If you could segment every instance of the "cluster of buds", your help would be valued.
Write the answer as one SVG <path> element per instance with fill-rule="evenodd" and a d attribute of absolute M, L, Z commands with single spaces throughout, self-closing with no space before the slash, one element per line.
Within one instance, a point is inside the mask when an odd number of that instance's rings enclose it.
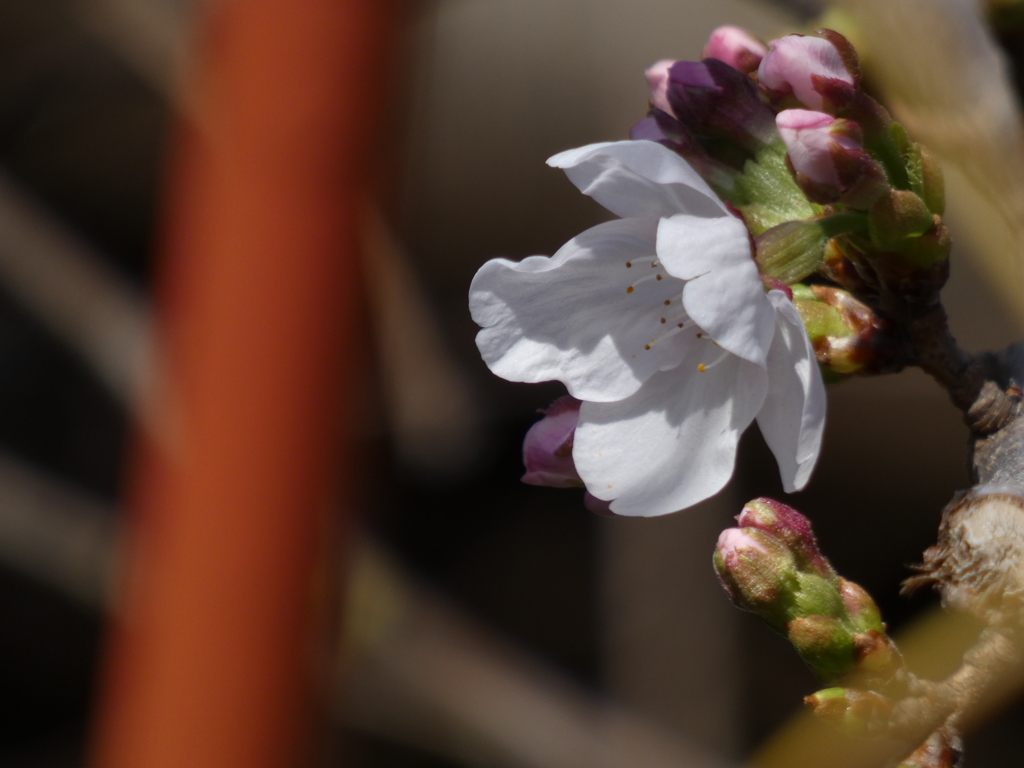
<path fill-rule="evenodd" d="M 724 27 L 713 32 L 700 62 L 660 60 L 646 72 L 652 101 L 648 116 L 632 128 L 631 138 L 656 140 L 682 155 L 743 218 L 754 240 L 757 264 L 768 288 L 807 282 L 842 289 L 848 299 L 816 298 L 836 310 L 819 361 L 835 374 L 879 371 L 892 364 L 892 340 L 876 314 L 895 300 L 933 299 L 948 275 L 949 234 L 942 221 L 944 197 L 941 169 L 929 151 L 909 139 L 904 129 L 861 86 L 857 54 L 846 39 L 832 30 L 784 37 L 765 45 L 737 27 Z M 873 318 L 849 309 L 849 300 L 858 301 Z"/>
<path fill-rule="evenodd" d="M 726 529 L 719 538 L 713 558 L 715 570 L 724 589 L 737 607 L 756 613 L 775 631 L 786 636 L 817 677 L 825 683 L 835 683 L 855 672 L 871 687 L 890 683 L 904 667 L 900 654 L 886 634 L 878 608 L 869 594 L 858 585 L 840 577 L 820 551 L 807 519 L 791 507 L 765 497 L 748 502 L 737 519 L 738 527 Z M 864 708 L 860 701 L 842 710 L 855 713 L 849 717 L 859 717 Z M 822 701 L 836 699 L 837 693 L 821 692 Z M 834 703 L 829 711 L 838 709 Z"/>

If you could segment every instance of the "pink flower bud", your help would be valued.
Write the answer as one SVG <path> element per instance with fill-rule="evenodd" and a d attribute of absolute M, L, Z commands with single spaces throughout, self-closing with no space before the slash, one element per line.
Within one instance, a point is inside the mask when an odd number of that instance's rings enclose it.
<path fill-rule="evenodd" d="M 739 608 L 757 613 L 780 632 L 793 617 L 791 608 L 798 603 L 796 593 L 801 588 L 795 559 L 783 542 L 760 530 L 752 528 L 730 528 L 723 531 L 718 540 L 713 557 L 713 564 L 720 583 L 733 603 Z"/>
<path fill-rule="evenodd" d="M 746 503 L 737 519 L 737 523 L 746 530 L 760 530 L 776 538 L 783 543 L 801 560 L 827 579 L 836 579 L 836 574 L 818 548 L 809 520 L 792 507 L 772 499 L 762 497 Z"/>
<path fill-rule="evenodd" d="M 651 95 L 651 102 L 652 106 L 671 116 L 676 117 L 669 102 L 667 94 L 669 79 L 669 71 L 676 61 L 668 59 L 658 61 L 645 71 L 645 76 Z"/>
<path fill-rule="evenodd" d="M 825 104 L 820 89 L 836 81 L 852 86 L 856 86 L 856 76 L 848 67 L 843 55 L 832 41 L 818 37 L 793 34 L 770 42 L 768 51 L 758 66 L 758 78 L 762 86 L 778 93 L 792 93 L 804 106 L 820 111 Z"/>
<path fill-rule="evenodd" d="M 715 29 L 711 34 L 703 52 L 702 58 L 713 58 L 721 61 L 745 73 L 749 73 L 756 69 L 767 51 L 766 46 L 743 29 L 733 26 L 722 26 Z"/>
<path fill-rule="evenodd" d="M 841 121 L 823 112 L 798 109 L 788 109 L 777 114 L 776 123 L 780 135 L 787 148 L 794 171 L 801 173 L 817 184 L 840 187 L 841 183 L 834 153 L 845 150 L 851 152 L 864 152 L 857 131 L 842 130 L 852 124 L 847 121 Z"/>
<path fill-rule="evenodd" d="M 863 135 L 858 125 L 850 120 L 837 119 L 823 112 L 789 108 L 778 113 L 775 124 L 787 149 L 790 167 L 798 183 L 811 201 L 826 204 L 838 201 L 859 209 L 867 208 L 885 192 L 888 184 L 882 167 L 863 149 Z"/>
<path fill-rule="evenodd" d="M 769 549 L 765 546 L 764 539 L 757 534 L 752 529 L 740 528 L 728 528 L 721 533 L 716 545 L 717 551 L 727 560 L 739 555 L 742 550 L 754 550 L 760 553 L 769 554 Z"/>
<path fill-rule="evenodd" d="M 581 401 L 567 395 L 556 400 L 544 412 L 544 417 L 533 425 L 526 434 L 523 445 L 523 462 L 527 470 L 521 479 L 526 484 L 555 487 L 583 487 L 583 483 L 575 467 L 572 457 L 573 437 L 578 420 Z"/>
<path fill-rule="evenodd" d="M 701 62 L 677 61 L 669 65 L 664 83 L 664 97 L 672 114 L 687 129 L 696 134 L 719 143 L 735 159 L 735 151 L 740 150 L 755 155 L 760 149 L 776 140 L 777 132 L 774 122 L 774 112 L 764 104 L 752 79 L 727 64 L 709 57 Z M 660 67 L 668 62 L 660 62 L 652 68 L 651 80 L 657 86 L 656 99 L 660 101 L 662 83 Z"/>

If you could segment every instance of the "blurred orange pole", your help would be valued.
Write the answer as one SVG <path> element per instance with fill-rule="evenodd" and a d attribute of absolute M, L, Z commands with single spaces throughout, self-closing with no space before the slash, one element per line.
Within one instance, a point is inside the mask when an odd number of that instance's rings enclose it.
<path fill-rule="evenodd" d="M 377 99 L 381 91 L 390 24 L 386 0 L 217 0 L 204 33 L 194 101 L 198 123 L 179 127 L 170 178 L 160 290 L 162 358 L 149 428 L 139 439 L 131 490 L 132 517 L 122 605 L 110 633 L 91 762 L 100 768 L 278 768 L 307 761 L 315 716 L 316 626 L 323 623 L 314 595 L 317 576 L 323 581 L 325 511 L 330 501 L 351 492 L 349 440 L 338 432 L 340 409 L 361 373 L 355 353 L 360 318 L 357 262 L 359 207 L 365 195 Z"/>

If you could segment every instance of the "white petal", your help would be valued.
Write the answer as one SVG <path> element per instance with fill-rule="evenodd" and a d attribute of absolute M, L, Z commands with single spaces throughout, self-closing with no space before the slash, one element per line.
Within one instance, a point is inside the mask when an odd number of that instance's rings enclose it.
<path fill-rule="evenodd" d="M 753 363 L 764 366 L 775 329 L 775 313 L 765 294 L 751 251 L 749 236 L 743 222 L 732 216 L 710 219 L 681 214 L 660 221 L 657 239 L 657 252 L 668 273 L 688 281 L 683 294 L 684 307 L 695 322 L 724 348 Z"/>
<path fill-rule="evenodd" d="M 698 173 L 679 155 L 657 142 L 640 140 L 600 143 L 586 146 L 557 154 L 546 161 L 550 166 L 564 169 L 570 180 L 583 192 L 620 217 L 661 218 L 683 212 L 706 217 L 727 216 L 728 210 Z"/>
<path fill-rule="evenodd" d="M 694 343 L 679 368 L 655 374 L 635 395 L 616 403 L 582 403 L 572 453 L 577 469 L 593 496 L 612 501 L 611 510 L 619 515 L 657 516 L 689 507 L 717 493 L 732 476 L 739 437 L 761 408 L 767 388 L 767 373 L 761 368 L 705 342 Z M 697 363 L 712 364 L 716 353 L 727 357 L 701 373 Z"/>
<path fill-rule="evenodd" d="M 826 409 L 825 389 L 812 347 L 796 308 L 781 291 L 771 291 L 768 295 L 777 312 L 777 330 L 768 357 L 769 384 L 767 397 L 757 419 L 761 432 L 776 458 L 785 490 L 789 492 L 802 489 L 806 484 L 817 460 L 822 440 Z"/>
<path fill-rule="evenodd" d="M 656 220 L 625 219 L 605 223 L 584 232 L 563 246 L 553 257 L 533 256 L 517 263 L 502 259 L 489 260 L 477 273 L 470 288 L 470 308 L 474 320 L 483 328 L 476 341 L 484 360 L 494 373 L 512 381 L 537 382 L 556 379 L 565 383 L 570 393 L 579 399 L 601 402 L 618 400 L 633 394 L 653 373 L 677 366 L 698 330 L 692 325 L 679 329 L 687 320 L 681 301 L 683 282 L 667 275 L 656 263 L 654 244 Z"/>

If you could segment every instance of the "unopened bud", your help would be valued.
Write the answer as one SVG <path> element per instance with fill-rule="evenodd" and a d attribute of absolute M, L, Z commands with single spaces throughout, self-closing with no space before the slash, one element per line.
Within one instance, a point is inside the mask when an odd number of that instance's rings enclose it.
<path fill-rule="evenodd" d="M 820 110 L 826 105 L 822 93 L 826 86 L 837 84 L 851 88 L 855 87 L 859 72 L 844 60 L 844 54 L 848 57 L 853 48 L 840 52 L 834 41 L 820 37 L 793 34 L 770 42 L 768 50 L 758 68 L 759 83 L 778 97 L 792 96 L 808 109 Z"/>
<path fill-rule="evenodd" d="M 948 259 L 952 244 L 950 233 L 938 215 L 932 215 L 932 227 L 922 235 L 909 241 L 900 252 L 913 265 L 923 268 L 927 268 L 944 262 Z"/>
<path fill-rule="evenodd" d="M 733 26 L 722 26 L 715 29 L 711 34 L 702 54 L 702 58 L 712 58 L 723 62 L 744 73 L 755 71 L 767 51 L 767 47 L 744 29 Z"/>
<path fill-rule="evenodd" d="M 664 59 L 658 61 L 645 71 L 645 76 L 650 93 L 650 101 L 652 106 L 676 118 L 668 99 L 668 91 L 669 71 L 677 60 Z"/>
<path fill-rule="evenodd" d="M 861 251 L 850 242 L 849 238 L 840 237 L 831 239 L 826 245 L 824 259 L 818 271 L 823 277 L 845 289 L 856 293 L 864 290 L 868 287 L 863 277 L 854 264 L 854 260 L 864 257 Z"/>
<path fill-rule="evenodd" d="M 797 566 L 792 554 L 782 542 L 763 532 L 752 528 L 728 528 L 719 536 L 713 559 L 714 566 L 720 582 L 734 604 L 739 608 L 757 613 L 778 631 L 783 631 L 788 619 L 786 609 L 791 600 L 791 596 L 798 586 L 796 578 Z"/>
<path fill-rule="evenodd" d="M 790 506 L 769 498 L 761 497 L 746 503 L 737 519 L 738 526 L 753 528 L 763 531 L 782 541 L 795 555 L 800 565 L 812 568 L 825 578 L 829 579 L 836 578 L 836 573 L 819 549 L 808 519 Z"/>
<path fill-rule="evenodd" d="M 738 150 L 754 153 L 777 140 L 773 113 L 760 99 L 756 86 L 750 78 L 727 64 L 712 57 L 699 62 L 679 61 L 669 66 L 665 95 L 672 114 L 685 126 L 699 135 L 726 142 L 721 151 L 727 155 Z M 654 79 L 660 88 L 660 73 Z"/>
<path fill-rule="evenodd" d="M 839 578 L 839 592 L 844 605 L 849 613 L 856 632 L 875 631 L 884 631 L 885 627 L 881 620 L 881 615 L 876 603 L 867 591 L 859 585 L 844 578 Z"/>
<path fill-rule="evenodd" d="M 788 163 L 799 185 L 811 201 L 826 204 L 839 201 L 856 208 L 866 208 L 883 193 L 886 187 L 885 174 L 881 167 L 863 148 L 863 138 L 859 127 L 852 121 L 834 118 L 826 113 L 800 109 L 791 109 L 780 112 L 776 117 L 776 124 L 788 152 Z"/>
<path fill-rule="evenodd" d="M 824 259 L 825 247 L 829 240 L 838 235 L 863 229 L 866 225 L 865 216 L 855 213 L 845 213 L 813 219 L 784 222 L 765 231 L 755 240 L 756 254 L 755 259 L 761 272 L 787 284 L 798 282 L 815 271 Z"/>
<path fill-rule="evenodd" d="M 558 399 L 542 412 L 545 416 L 530 427 L 523 441 L 523 462 L 527 471 L 520 480 L 526 484 L 555 487 L 583 487 L 583 483 L 575 467 L 572 456 L 574 435 L 578 420 L 581 401 L 567 395 Z"/>
<path fill-rule="evenodd" d="M 814 285 L 796 295 L 794 304 L 803 319 L 818 362 L 837 374 L 845 375 L 863 371 L 868 372 L 884 370 L 892 363 L 898 351 L 888 323 L 880 318 L 872 309 L 852 296 L 849 292 L 829 286 Z"/>
<path fill-rule="evenodd" d="M 877 733 L 886 730 L 893 707 L 891 700 L 877 693 L 850 688 L 828 688 L 804 698 L 805 704 L 812 709 L 813 713 L 824 720 L 841 726 L 851 733 L 860 734 Z"/>
<path fill-rule="evenodd" d="M 920 236 L 933 227 L 933 215 L 921 198 L 912 191 L 900 189 L 890 189 L 888 193 L 871 206 L 868 217 L 868 230 L 872 244 L 881 251 L 890 251 L 901 250 L 909 245 L 909 240 Z"/>
<path fill-rule="evenodd" d="M 723 199 L 730 199 L 733 195 L 739 174 L 736 169 L 711 157 L 699 142 L 697 138 L 674 117 L 658 108 L 652 107 L 648 116 L 634 124 L 630 129 L 629 136 L 630 140 L 649 140 L 662 144 L 683 157 Z"/>
<path fill-rule="evenodd" d="M 817 299 L 810 287 L 799 284 L 792 287 L 794 295 L 793 301 L 800 315 L 809 338 L 813 343 L 817 340 L 828 337 L 834 337 L 843 338 L 849 336 L 853 331 L 844 323 L 843 318 L 838 309 Z"/>
<path fill-rule="evenodd" d="M 827 682 L 839 679 L 853 669 L 855 664 L 854 639 L 838 617 L 819 615 L 812 615 L 795 619 L 787 625 L 787 637 L 804 660 L 819 679 Z"/>

